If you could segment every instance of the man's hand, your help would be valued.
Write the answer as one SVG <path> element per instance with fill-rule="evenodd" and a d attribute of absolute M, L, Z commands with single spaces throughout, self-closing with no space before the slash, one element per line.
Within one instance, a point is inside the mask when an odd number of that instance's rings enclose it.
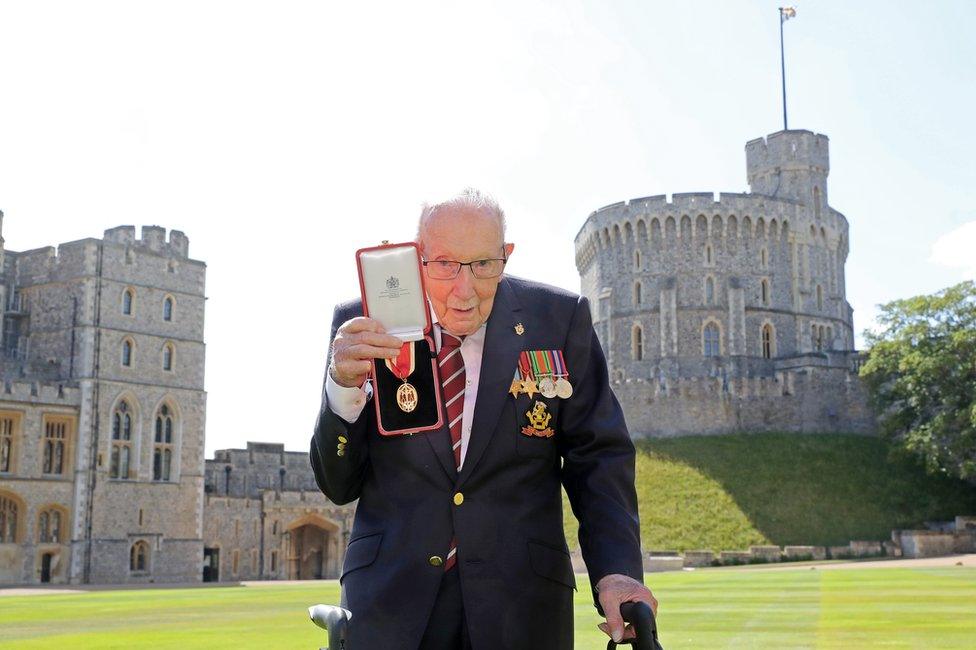
<path fill-rule="evenodd" d="M 333 342 L 333 350 L 329 372 L 336 384 L 345 387 L 359 387 L 364 383 L 370 368 L 370 359 L 376 358 L 381 359 L 396 358 L 402 346 L 401 339 L 387 334 L 379 322 L 367 317 L 355 317 L 342 324 L 338 329 Z"/>
<path fill-rule="evenodd" d="M 597 626 L 617 643 L 625 639 L 635 638 L 636 634 L 631 625 L 627 625 L 625 629 L 623 620 L 620 613 L 620 604 L 627 602 L 645 602 L 650 605 L 655 616 L 657 615 L 658 603 L 648 588 L 636 580 L 628 576 L 619 574 L 610 574 L 602 578 L 597 582 L 596 587 L 600 604 L 606 616 L 606 622 L 601 623 Z"/>

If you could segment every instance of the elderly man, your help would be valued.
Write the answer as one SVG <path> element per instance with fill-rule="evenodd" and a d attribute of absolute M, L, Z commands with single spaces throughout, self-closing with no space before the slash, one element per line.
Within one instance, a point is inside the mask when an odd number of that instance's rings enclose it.
<path fill-rule="evenodd" d="M 353 650 L 391 648 L 431 650 L 568 649 L 573 648 L 573 595 L 575 580 L 563 530 L 561 486 L 565 488 L 580 526 L 580 544 L 594 593 L 608 620 L 599 627 L 616 639 L 633 634 L 620 620 L 619 603 L 639 600 L 658 605 L 643 583 L 634 474 L 634 449 L 619 405 L 609 388 L 605 359 L 594 331 L 587 300 L 568 292 L 502 274 L 515 245 L 504 242 L 504 214 L 493 200 L 471 189 L 449 200 L 424 207 L 418 229 L 440 367 L 456 379 L 442 389 L 449 414 L 442 429 L 408 436 L 380 436 L 367 380 L 371 359 L 395 359 L 402 343 L 363 314 L 359 300 L 336 307 L 322 403 L 311 444 L 311 463 L 320 489 L 337 505 L 359 500 L 341 579 L 344 605 L 353 612 L 348 641 Z M 564 364 L 561 396 L 540 396 L 535 385 L 520 384 L 518 371 L 522 351 L 549 351 Z M 543 249 L 534 252 L 543 263 Z"/>

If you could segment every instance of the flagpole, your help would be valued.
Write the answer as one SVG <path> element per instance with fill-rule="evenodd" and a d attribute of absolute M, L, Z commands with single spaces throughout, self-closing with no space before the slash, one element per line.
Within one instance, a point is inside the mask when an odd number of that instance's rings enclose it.
<path fill-rule="evenodd" d="M 779 7 L 780 19 L 781 54 L 781 68 L 782 90 L 783 113 L 784 125 L 784 131 L 788 129 L 786 99 L 785 74 L 785 58 L 783 32 L 784 14 L 784 7 Z"/>

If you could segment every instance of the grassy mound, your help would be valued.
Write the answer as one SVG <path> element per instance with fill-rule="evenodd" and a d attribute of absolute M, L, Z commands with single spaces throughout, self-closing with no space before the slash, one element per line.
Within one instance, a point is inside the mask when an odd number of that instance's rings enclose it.
<path fill-rule="evenodd" d="M 677 550 L 698 549 L 727 550 L 744 549 L 753 544 L 791 544 L 840 545 L 852 540 L 886 540 L 894 528 L 918 527 L 926 520 L 948 520 L 959 514 L 976 514 L 976 488 L 963 482 L 930 475 L 912 461 L 890 458 L 888 445 L 878 438 L 833 434 L 736 434 L 721 436 L 701 436 L 638 440 L 637 482 L 643 548 Z M 567 535 L 571 547 L 577 546 L 576 522 L 567 504 L 565 508 Z"/>

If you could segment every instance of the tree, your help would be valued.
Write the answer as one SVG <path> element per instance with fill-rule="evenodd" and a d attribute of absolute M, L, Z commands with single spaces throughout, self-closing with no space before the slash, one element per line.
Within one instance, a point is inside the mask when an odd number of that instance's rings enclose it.
<path fill-rule="evenodd" d="M 864 332 L 869 345 L 868 360 L 861 366 L 860 375 L 866 382 L 882 433 L 899 447 L 921 458 L 930 472 L 938 472 L 976 482 L 976 283 L 967 281 L 933 294 L 898 300 L 881 305 L 880 332 Z"/>

